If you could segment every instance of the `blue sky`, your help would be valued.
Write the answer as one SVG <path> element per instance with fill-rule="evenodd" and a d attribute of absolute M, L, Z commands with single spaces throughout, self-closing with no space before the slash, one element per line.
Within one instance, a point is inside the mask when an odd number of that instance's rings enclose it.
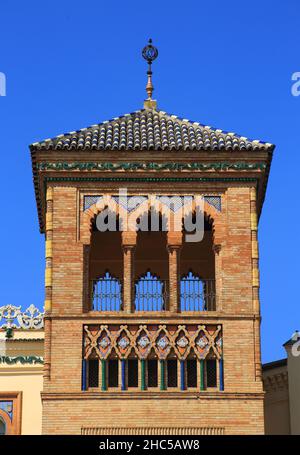
<path fill-rule="evenodd" d="M 300 4 L 295 0 L 253 0 L 247 3 L 233 0 L 206 2 L 195 0 L 184 2 L 173 0 L 143 2 L 134 0 L 107 2 L 101 1 L 39 1 L 15 2 L 1 0 L 0 53 L 0 72 L 5 73 L 7 81 L 7 97 L 0 97 L 0 144 L 2 171 L 0 189 L 3 203 L 0 230 L 2 242 L 0 286 L 0 306 L 10 303 L 25 306 L 33 303 L 42 307 L 44 288 L 44 238 L 39 233 L 28 146 L 32 142 L 84 127 L 141 108 L 143 104 L 146 66 L 141 56 L 141 49 L 150 36 L 159 49 L 159 57 L 153 66 L 155 94 L 160 109 L 209 125 L 276 144 L 265 204 L 259 226 L 261 281 L 262 333 L 263 361 L 275 360 L 285 355 L 282 345 L 300 325 L 299 312 L 299 217 L 297 189 L 299 171 L 300 97 L 291 96 L 292 74 L 300 70 L 299 47 Z"/>

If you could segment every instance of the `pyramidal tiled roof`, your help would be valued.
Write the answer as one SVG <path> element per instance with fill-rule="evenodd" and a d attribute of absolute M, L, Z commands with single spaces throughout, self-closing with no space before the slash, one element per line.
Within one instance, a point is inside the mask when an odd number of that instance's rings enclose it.
<path fill-rule="evenodd" d="M 234 133 L 228 132 L 175 116 L 159 110 L 149 109 L 143 109 L 111 120 L 49 139 L 30 145 L 33 150 L 121 150 L 231 150 L 243 151 L 272 150 L 274 145 L 257 140 L 252 140 Z"/>

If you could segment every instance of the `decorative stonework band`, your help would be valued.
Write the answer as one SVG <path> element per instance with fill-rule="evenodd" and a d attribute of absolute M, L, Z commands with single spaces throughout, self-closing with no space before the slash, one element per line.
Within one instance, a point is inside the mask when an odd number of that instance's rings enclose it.
<path fill-rule="evenodd" d="M 170 200 L 173 203 L 172 207 L 168 207 L 174 212 L 180 209 L 183 205 L 185 200 L 189 198 L 193 200 L 193 196 L 188 195 L 174 196 L 170 196 L 171 199 L 168 197 L 160 195 L 156 195 L 156 200 L 164 205 L 168 205 Z M 142 196 L 128 196 L 125 209 L 130 213 L 137 209 L 148 197 L 147 195 Z M 90 208 L 91 206 L 100 202 L 104 195 L 88 195 L 84 196 L 83 207 L 84 211 Z M 221 196 L 212 196 L 208 195 L 203 197 L 205 202 L 206 202 L 214 208 L 219 212 L 221 211 Z M 110 196 L 116 204 L 122 203 L 123 200 L 119 201 L 119 196 L 115 195 Z"/>
<path fill-rule="evenodd" d="M 210 163 L 200 162 L 168 162 L 164 163 L 150 162 L 126 162 L 122 163 L 104 162 L 55 162 L 41 162 L 36 164 L 36 169 L 42 171 L 53 170 L 57 171 L 62 170 L 95 171 L 93 170 L 104 171 L 137 171 L 141 170 L 146 171 L 226 171 L 230 170 L 237 171 L 262 171 L 266 169 L 266 162 L 255 162 L 251 163 L 247 162 L 225 162 L 214 162 Z"/>
<path fill-rule="evenodd" d="M 82 435 L 222 435 L 226 433 L 224 427 L 84 427 L 80 430 Z"/>
<path fill-rule="evenodd" d="M 222 357 L 222 329 L 221 325 L 199 325 L 195 324 L 177 325 L 160 325 L 156 324 L 140 325 L 136 324 L 126 325 L 110 324 L 112 325 L 84 325 L 83 359 L 93 358 L 106 359 L 112 354 L 116 355 L 120 359 L 125 359 L 134 354 L 140 359 L 145 359 L 151 354 L 156 355 L 158 359 L 163 360 L 167 358 L 170 354 L 175 354 L 179 360 L 185 360 L 192 351 L 198 359 L 204 359 L 208 356 L 220 360 Z"/>

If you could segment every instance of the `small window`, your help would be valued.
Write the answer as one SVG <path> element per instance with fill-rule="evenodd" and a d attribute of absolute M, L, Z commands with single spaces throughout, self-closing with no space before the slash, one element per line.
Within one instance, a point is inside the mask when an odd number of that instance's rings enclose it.
<path fill-rule="evenodd" d="M 108 364 L 108 387 L 118 387 L 118 383 L 119 383 L 118 379 L 119 373 L 119 363 L 118 359 L 109 359 Z"/>
<path fill-rule="evenodd" d="M 148 387 L 157 387 L 158 385 L 158 363 L 156 359 L 148 359 L 147 365 L 148 379 Z"/>
<path fill-rule="evenodd" d="M 138 387 L 138 360 L 136 359 L 128 359 L 128 387 Z"/>
<path fill-rule="evenodd" d="M 207 359 L 206 362 L 206 383 L 207 387 L 217 387 L 217 369 L 216 360 L 214 359 Z"/>
<path fill-rule="evenodd" d="M 100 277 L 92 282 L 92 311 L 120 311 L 122 306 L 122 300 L 121 283 L 119 279 L 114 277 L 107 271 L 104 276 Z"/>
<path fill-rule="evenodd" d="M 198 387 L 197 386 L 197 360 L 195 359 L 187 359 L 186 365 L 187 377 L 187 387 L 194 388 Z"/>
<path fill-rule="evenodd" d="M 160 279 L 149 271 L 145 275 L 140 278 L 135 284 L 135 311 L 161 311 L 165 310 L 166 306 L 166 282 Z"/>
<path fill-rule="evenodd" d="M 88 362 L 88 387 L 98 387 L 99 383 L 99 363 L 97 359 L 90 359 Z"/>
<path fill-rule="evenodd" d="M 6 433 L 6 426 L 4 421 L 0 418 L 0 435 L 5 435 Z"/>
<path fill-rule="evenodd" d="M 167 362 L 167 387 L 177 387 L 177 359 L 168 359 Z"/>

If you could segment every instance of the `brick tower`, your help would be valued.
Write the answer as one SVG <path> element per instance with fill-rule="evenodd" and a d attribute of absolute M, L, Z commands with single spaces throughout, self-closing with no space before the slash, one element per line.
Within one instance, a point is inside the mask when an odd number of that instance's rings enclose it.
<path fill-rule="evenodd" d="M 151 63 L 158 53 L 150 42 L 142 54 L 149 63 L 147 90 L 148 96 L 143 109 L 105 122 L 31 145 L 32 163 L 40 227 L 46 238 L 45 305 L 45 355 L 43 401 L 43 434 L 260 434 L 264 432 L 263 400 L 260 348 L 260 318 L 257 222 L 263 203 L 273 149 L 272 144 L 250 139 L 159 111 L 153 98 Z M 188 241 L 187 218 L 193 225 L 197 217 L 197 198 L 202 201 L 203 235 L 201 241 Z"/>

